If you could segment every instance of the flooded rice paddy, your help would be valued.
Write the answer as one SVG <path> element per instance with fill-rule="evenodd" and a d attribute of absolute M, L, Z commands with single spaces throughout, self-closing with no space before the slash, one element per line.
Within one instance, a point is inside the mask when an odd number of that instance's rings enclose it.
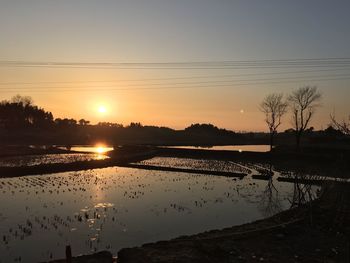
<path fill-rule="evenodd" d="M 71 244 L 74 255 L 85 254 L 106 249 L 115 254 L 123 247 L 137 246 L 145 243 L 168 239 L 180 236 L 193 234 L 213 229 L 218 229 L 249 222 L 269 216 L 290 207 L 294 191 L 293 184 L 274 181 L 253 180 L 251 175 L 259 172 L 255 168 L 266 169 L 259 166 L 228 163 L 226 169 L 223 163 L 216 163 L 216 168 L 244 171 L 250 174 L 242 179 L 217 176 L 123 168 L 116 167 L 83 171 L 0 179 L 0 256 L 0 262 L 35 262 L 53 259 L 64 258 L 65 246 Z M 206 165 L 193 160 L 175 159 L 151 160 L 159 163 L 170 162 L 166 165 L 190 165 L 191 161 L 194 167 Z M 210 162 L 207 166 L 213 167 Z"/>
<path fill-rule="evenodd" d="M 137 164 L 164 167 L 170 167 L 188 169 L 199 170 L 214 171 L 231 172 L 248 173 L 246 174 L 252 173 L 252 169 L 242 165 L 237 162 L 225 161 L 214 160 L 196 159 L 183 158 L 163 157 L 155 157 L 150 159 L 149 159 L 138 162 Z"/>
<path fill-rule="evenodd" d="M 247 152 L 245 151 L 252 152 L 266 152 L 270 151 L 270 145 L 225 145 L 221 146 L 210 146 L 206 147 L 202 146 L 169 146 L 169 148 L 189 149 L 206 150 L 228 151 L 232 151 Z"/>
<path fill-rule="evenodd" d="M 28 166 L 32 166 L 46 164 L 63 163 L 61 164 L 81 161 L 102 160 L 110 157 L 105 155 L 97 153 L 87 153 L 83 154 L 75 153 L 69 153 L 67 154 L 54 154 L 36 155 L 16 156 L 4 157 L 0 159 L 0 167 L 13 167 Z"/>

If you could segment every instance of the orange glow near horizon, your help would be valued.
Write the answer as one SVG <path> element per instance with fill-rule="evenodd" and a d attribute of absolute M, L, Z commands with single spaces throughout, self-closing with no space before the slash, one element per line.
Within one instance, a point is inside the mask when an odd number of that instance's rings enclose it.
<path fill-rule="evenodd" d="M 175 74 L 167 72 L 136 72 L 124 71 L 117 74 L 113 71 L 95 71 L 79 69 L 42 69 L 43 72 L 33 69 L 18 71 L 2 69 L 3 75 L 3 82 L 12 82 L 16 79 L 26 82 L 50 82 L 54 81 L 78 83 L 76 90 L 60 92 L 37 92 L 33 91 L 21 92 L 10 91 L 1 93 L 0 100 L 9 100 L 18 93 L 23 96 L 32 96 L 34 104 L 51 112 L 55 118 L 72 118 L 78 120 L 82 119 L 89 120 L 91 125 L 103 122 L 119 123 L 125 126 L 133 122 L 139 122 L 145 125 L 164 126 L 181 130 L 195 123 L 211 123 L 218 127 L 238 131 L 268 131 L 263 116 L 258 107 L 264 95 L 277 91 L 278 87 L 267 87 L 261 86 L 258 91 L 254 86 L 239 86 L 230 88 L 214 89 L 158 89 L 147 89 L 153 87 L 148 84 L 159 83 L 155 81 L 145 81 L 149 79 L 182 77 L 180 73 Z M 319 85 L 320 90 L 324 96 L 323 107 L 318 108 L 311 124 L 316 129 L 326 128 L 329 122 L 329 113 L 335 104 L 336 115 L 340 117 L 348 115 L 348 103 L 346 94 L 342 93 L 329 92 L 325 86 Z M 125 85 L 136 85 L 137 90 L 116 90 L 105 88 L 82 91 L 79 83 L 83 81 L 94 83 L 108 80 L 114 80 L 116 89 Z M 290 128 L 290 112 L 283 119 L 279 131 Z M 286 95 L 297 86 L 294 83 L 283 86 Z M 348 93 L 348 89 L 344 85 L 343 89 Z M 54 72 L 49 74 L 49 70 Z"/>

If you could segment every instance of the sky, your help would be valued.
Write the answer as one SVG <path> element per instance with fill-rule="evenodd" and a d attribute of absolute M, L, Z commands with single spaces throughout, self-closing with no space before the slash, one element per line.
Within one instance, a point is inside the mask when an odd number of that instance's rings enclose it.
<path fill-rule="evenodd" d="M 218 67 L 208 68 L 194 67 L 192 62 L 215 62 L 222 66 L 224 61 L 252 61 L 339 58 L 350 58 L 350 1 L 333 1 L 313 0 L 305 1 L 269 0 L 263 1 L 255 0 L 175 0 L 122 0 L 32 0 L 28 1 L 12 0 L 0 0 L 0 100 L 9 99 L 15 94 L 30 95 L 36 104 L 53 113 L 55 117 L 85 118 L 93 123 L 105 121 L 127 124 L 133 121 L 148 125 L 166 126 L 181 129 L 193 123 L 212 123 L 220 127 L 240 131 L 266 131 L 264 117 L 258 107 L 263 98 L 271 92 L 288 94 L 293 90 L 306 85 L 316 85 L 323 95 L 322 103 L 311 124 L 317 129 L 326 128 L 329 122 L 329 114 L 335 112 L 339 118 L 347 118 L 350 112 L 348 100 L 350 93 L 350 68 L 348 64 L 344 66 L 276 67 Z M 90 63 L 147 63 L 128 66 L 116 64 L 104 66 Z M 284 118 L 281 129 L 290 128 L 290 115 Z M 77 66 L 66 66 L 62 63 L 84 63 Z M 46 62 L 58 62 L 58 66 L 47 66 Z M 178 66 L 173 62 L 184 62 L 188 64 Z M 42 61 L 46 66 L 33 65 Z M 99 111 L 102 105 L 107 111 Z M 8 61 L 17 62 L 9 66 Z"/>

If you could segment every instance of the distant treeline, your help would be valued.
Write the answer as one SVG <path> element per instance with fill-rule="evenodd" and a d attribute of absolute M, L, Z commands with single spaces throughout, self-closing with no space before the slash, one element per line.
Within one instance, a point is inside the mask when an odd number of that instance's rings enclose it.
<path fill-rule="evenodd" d="M 35 105 L 30 97 L 24 97 L 17 95 L 9 101 L 4 101 L 0 102 L 0 144 L 50 144 L 63 145 L 92 144 L 102 142 L 113 145 L 136 144 L 171 145 L 213 145 L 236 144 L 269 144 L 269 136 L 265 133 L 238 133 L 228 130 L 219 128 L 211 124 L 193 124 L 183 130 L 175 130 L 167 127 L 149 126 L 145 126 L 140 123 L 133 122 L 126 126 L 116 123 L 102 122 L 92 126 L 89 121 L 83 119 L 79 120 L 64 118 L 65 119 L 58 118 L 54 119 L 53 114 Z M 343 134 L 329 126 L 326 130 L 315 132 L 312 128 L 308 130 L 306 139 L 325 141 L 332 139 L 340 138 Z M 293 130 L 288 130 L 283 133 L 278 134 L 277 143 L 289 143 Z"/>

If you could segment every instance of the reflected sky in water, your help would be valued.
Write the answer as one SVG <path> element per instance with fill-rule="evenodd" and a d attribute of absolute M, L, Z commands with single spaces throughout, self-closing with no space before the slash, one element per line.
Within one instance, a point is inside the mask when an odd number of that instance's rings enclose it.
<path fill-rule="evenodd" d="M 197 146 L 168 146 L 171 148 L 190 149 L 210 150 L 219 150 L 236 151 L 243 152 L 247 151 L 254 152 L 266 152 L 270 151 L 270 145 L 224 145 L 222 146 L 201 147 Z"/>
<path fill-rule="evenodd" d="M 99 144 L 94 146 L 78 146 L 68 147 L 69 150 L 79 152 L 81 153 L 70 153 L 50 154 L 32 155 L 16 156 L 12 156 L 4 157 L 0 158 L 0 167 L 8 167 L 31 166 L 40 165 L 44 164 L 65 163 L 69 163 L 82 161 L 99 160 L 103 160 L 109 158 L 106 153 L 113 150 L 115 148 Z M 45 148 L 45 146 L 30 146 L 33 148 Z M 67 150 L 67 147 L 59 147 L 57 148 Z"/>
<path fill-rule="evenodd" d="M 65 246 L 71 244 L 74 255 L 83 254 L 106 249 L 115 254 L 123 247 L 137 246 L 149 242 L 173 238 L 182 235 L 193 234 L 208 230 L 222 228 L 253 221 L 290 207 L 289 199 L 293 193 L 293 184 L 275 182 L 275 190 L 271 192 L 267 181 L 252 180 L 250 174 L 242 180 L 217 176 L 121 168 L 116 167 L 85 171 L 61 173 L 47 175 L 0 179 L 0 244 L 0 262 L 14 262 L 20 255 L 22 262 L 34 262 L 64 257 Z"/>
<path fill-rule="evenodd" d="M 80 152 L 97 153 L 99 154 L 106 153 L 113 150 L 114 148 L 109 146 L 101 145 L 98 145 L 94 146 L 76 146 L 70 147 L 70 150 Z"/>

